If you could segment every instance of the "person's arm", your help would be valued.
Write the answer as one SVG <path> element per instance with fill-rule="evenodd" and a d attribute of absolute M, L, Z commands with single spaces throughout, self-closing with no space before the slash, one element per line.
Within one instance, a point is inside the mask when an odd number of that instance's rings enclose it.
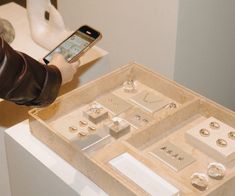
<path fill-rule="evenodd" d="M 42 64 L 34 59 L 23 53 L 18 52 L 14 50 L 0 37 L 0 97 L 6 100 L 11 101 L 17 104 L 32 106 L 44 106 L 48 105 L 54 101 L 58 94 L 61 85 L 62 79 L 61 73 L 57 67 L 52 65 L 47 66 Z"/>

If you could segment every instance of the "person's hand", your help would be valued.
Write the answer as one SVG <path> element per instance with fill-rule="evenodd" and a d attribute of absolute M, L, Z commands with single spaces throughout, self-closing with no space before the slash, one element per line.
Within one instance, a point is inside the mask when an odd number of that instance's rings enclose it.
<path fill-rule="evenodd" d="M 64 59 L 63 55 L 57 53 L 53 55 L 52 59 L 49 63 L 48 65 L 53 65 L 57 67 L 60 71 L 62 76 L 62 85 L 69 82 L 73 79 L 74 74 L 76 73 L 77 69 L 79 66 L 79 61 L 73 63 L 69 63 Z"/>

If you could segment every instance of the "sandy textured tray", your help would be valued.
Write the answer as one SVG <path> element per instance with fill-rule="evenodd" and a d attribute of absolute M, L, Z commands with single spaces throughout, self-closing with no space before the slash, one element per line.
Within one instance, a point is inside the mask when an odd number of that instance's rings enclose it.
<path fill-rule="evenodd" d="M 189 132 L 203 122 L 212 117 L 232 128 L 235 128 L 235 114 L 231 111 L 155 73 L 141 65 L 131 63 L 118 69 L 67 94 L 60 97 L 50 107 L 30 110 L 30 125 L 32 133 L 76 168 L 82 172 L 111 195 L 212 195 L 216 195 L 234 178 L 235 172 L 233 156 L 229 157 L 225 165 L 227 169 L 225 177 L 221 180 L 209 179 L 208 189 L 201 191 L 191 185 L 190 180 L 191 175 L 196 172 L 206 173 L 208 164 L 223 159 L 218 152 L 214 157 L 209 148 L 200 148 L 195 139 L 193 145 L 187 136 Z M 123 89 L 124 84 L 133 80 L 135 85 L 135 90 L 129 91 Z M 232 146 L 226 145 L 230 152 Z M 101 110 L 97 111 L 97 104 Z M 221 148 L 216 148 L 219 152 Z"/>

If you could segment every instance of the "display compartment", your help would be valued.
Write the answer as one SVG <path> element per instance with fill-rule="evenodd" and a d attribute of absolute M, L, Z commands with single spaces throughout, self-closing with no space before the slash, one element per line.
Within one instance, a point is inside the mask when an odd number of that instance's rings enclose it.
<path fill-rule="evenodd" d="M 191 140 L 186 141 L 186 132 L 209 117 L 212 116 L 234 128 L 234 114 L 230 111 L 209 101 L 197 94 L 136 63 L 131 63 L 116 70 L 69 93 L 58 98 L 53 104 L 46 108 L 34 109 L 30 111 L 30 127 L 32 134 L 46 144 L 68 162 L 87 176 L 111 195 L 144 195 L 155 194 L 157 190 L 164 195 L 205 194 L 209 194 L 233 177 L 232 169 L 228 169 L 228 174 L 220 181 L 211 182 L 215 188 L 210 187 L 203 191 L 198 190 L 190 184 L 190 175 L 198 170 L 205 170 L 206 164 L 214 161 L 209 152 L 193 147 Z M 170 167 L 167 161 L 163 162 L 164 153 L 157 148 L 161 145 L 167 145 L 167 151 L 177 150 L 177 158 L 184 157 L 184 164 L 176 164 Z M 132 164 L 138 176 L 131 174 L 124 166 L 132 168 Z M 150 180 L 138 181 L 139 176 L 144 176 Z"/>
<path fill-rule="evenodd" d="M 128 138 L 125 142 L 136 150 L 141 153 L 148 163 L 152 162 L 152 168 L 157 165 L 156 172 L 161 176 L 171 179 L 172 184 L 180 188 L 182 192 L 180 193 L 187 195 L 220 195 L 219 190 L 226 184 L 234 180 L 235 172 L 235 165 L 234 152 L 235 152 L 233 135 L 229 137 L 228 133 L 233 132 L 235 125 L 235 116 L 233 112 L 205 98 L 200 96 L 198 100 L 183 107 L 172 115 L 157 123 L 147 128 L 142 130 Z M 196 187 L 191 184 L 191 179 L 193 175 L 198 173 L 204 175 L 208 181 L 206 182 L 207 186 L 204 188 L 196 186 Z M 216 165 L 227 171 L 220 171 L 222 176 L 212 176 L 216 173 L 213 173 L 211 177 L 209 174 L 212 170 L 208 168 L 212 165 Z M 228 141 L 226 146 L 217 145 L 216 141 L 220 139 Z M 200 129 L 206 129 L 211 133 L 204 135 L 200 134 Z M 216 128 L 210 128 L 210 122 L 216 122 Z M 228 190 L 223 192 L 223 195 L 229 194 L 229 188 L 226 189 Z M 231 185 L 230 190 L 233 190 Z"/>

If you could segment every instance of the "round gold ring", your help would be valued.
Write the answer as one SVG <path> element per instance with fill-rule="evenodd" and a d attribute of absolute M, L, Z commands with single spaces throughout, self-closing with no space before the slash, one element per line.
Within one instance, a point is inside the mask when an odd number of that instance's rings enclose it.
<path fill-rule="evenodd" d="M 77 131 L 77 127 L 75 126 L 69 126 L 69 131 L 72 132 L 76 132 Z"/>
<path fill-rule="evenodd" d="M 216 144 L 220 147 L 226 147 L 227 145 L 227 141 L 223 139 L 218 139 L 216 142 Z"/>
<path fill-rule="evenodd" d="M 209 130 L 202 128 L 204 129 L 202 129 L 199 131 L 200 135 L 204 137 L 208 137 L 210 134 Z"/>
<path fill-rule="evenodd" d="M 235 132 L 233 131 L 232 131 L 228 133 L 228 137 L 233 140 L 235 140 Z"/>
<path fill-rule="evenodd" d="M 215 121 L 212 122 L 209 124 L 210 128 L 215 129 L 219 129 L 220 127 L 219 123 L 217 122 L 213 122 Z"/>

